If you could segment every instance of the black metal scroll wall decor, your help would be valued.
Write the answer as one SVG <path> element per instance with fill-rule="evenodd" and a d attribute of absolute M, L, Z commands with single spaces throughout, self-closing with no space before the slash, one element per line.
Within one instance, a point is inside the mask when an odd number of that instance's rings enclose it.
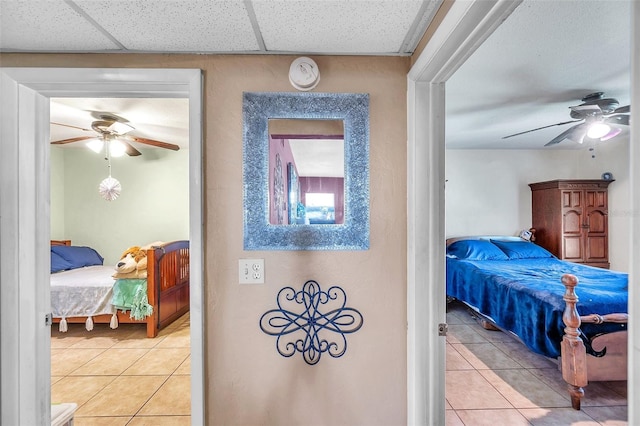
<path fill-rule="evenodd" d="M 291 287 L 284 287 L 277 293 L 277 309 L 272 309 L 264 313 L 260 320 L 260 327 L 263 332 L 269 335 L 276 336 L 276 349 L 283 357 L 291 357 L 297 352 L 301 353 L 305 362 L 310 365 L 314 365 L 319 362 L 322 354 L 326 353 L 335 358 L 341 357 L 347 350 L 346 334 L 353 333 L 359 330 L 363 324 L 363 317 L 358 310 L 346 306 L 346 294 L 343 289 L 337 286 L 330 287 L 327 291 L 323 291 L 318 283 L 313 280 L 309 280 L 303 286 L 302 290 L 297 291 Z"/>

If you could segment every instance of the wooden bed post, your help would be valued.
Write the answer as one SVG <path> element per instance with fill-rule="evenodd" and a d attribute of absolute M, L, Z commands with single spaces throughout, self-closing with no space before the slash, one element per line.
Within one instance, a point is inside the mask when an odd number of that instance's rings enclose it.
<path fill-rule="evenodd" d="M 158 295 L 159 290 L 156 284 L 158 279 L 157 274 L 157 267 L 156 250 L 154 247 L 150 247 L 147 251 L 147 288 L 148 302 L 153 308 L 153 312 L 151 316 L 146 319 L 147 331 L 147 337 L 151 338 L 156 337 L 158 332 L 157 328 L 159 311 L 158 313 L 159 305 L 158 301 L 159 293 Z"/>
<path fill-rule="evenodd" d="M 567 382 L 572 405 L 574 409 L 579 410 L 581 399 L 584 395 L 583 387 L 588 384 L 587 376 L 586 351 L 584 344 L 580 337 L 580 330 L 581 320 L 576 308 L 578 298 L 575 293 L 575 288 L 578 282 L 577 277 L 571 274 L 563 274 L 561 281 L 565 286 L 566 290 L 563 298 L 566 303 L 565 309 L 563 315 L 563 321 L 565 325 L 564 334 L 561 346 L 561 362 L 563 379 Z"/>

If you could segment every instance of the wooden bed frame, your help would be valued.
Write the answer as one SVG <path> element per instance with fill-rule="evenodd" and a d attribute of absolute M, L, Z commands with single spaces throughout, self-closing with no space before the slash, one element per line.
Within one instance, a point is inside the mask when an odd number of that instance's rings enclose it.
<path fill-rule="evenodd" d="M 118 310 L 117 315 L 118 323 L 146 323 L 147 337 L 156 337 L 159 331 L 189 311 L 190 304 L 189 291 L 189 241 L 183 240 L 153 246 L 147 250 L 147 291 L 148 303 L 153 306 L 153 314 L 143 320 L 131 320 L 129 313 Z M 112 316 L 108 314 L 92 316 L 93 323 L 110 323 Z M 84 323 L 87 318 L 83 317 L 66 318 L 68 323 Z M 71 245 L 71 240 L 52 240 L 50 245 Z M 54 318 L 53 323 L 59 323 L 60 318 Z"/>
<path fill-rule="evenodd" d="M 607 322 L 622 323 L 628 323 L 628 313 L 614 313 L 603 315 L 593 314 L 580 316 L 576 308 L 578 301 L 575 291 L 579 279 L 571 274 L 564 274 L 561 281 L 565 286 L 565 293 L 563 298 L 566 304 L 563 316 L 565 331 L 561 345 L 561 368 L 563 379 L 567 382 L 573 408 L 579 410 L 584 391 L 583 387 L 587 385 L 589 381 L 616 380 L 627 380 L 627 331 L 621 331 L 600 336 L 591 341 L 592 345 L 596 346 L 598 341 L 607 347 L 607 353 L 604 357 L 598 358 L 591 356 L 587 356 L 585 345 L 580 337 L 579 327 L 584 323 L 602 324 Z"/>
<path fill-rule="evenodd" d="M 580 327 L 582 323 L 602 324 L 607 322 L 618 323 L 628 323 L 628 313 L 612 313 L 604 315 L 594 314 L 580 316 L 577 310 L 578 297 L 575 291 L 579 279 L 573 274 L 564 274 L 561 280 L 566 289 L 563 299 L 566 303 L 563 315 L 563 321 L 565 325 L 564 333 L 561 345 L 561 354 L 558 366 L 562 373 L 563 379 L 567 384 L 572 406 L 575 410 L 580 410 L 581 400 L 584 395 L 584 387 L 588 385 L 589 380 L 594 381 L 604 381 L 627 380 L 627 331 L 620 331 L 599 336 L 591 340 L 592 346 L 597 349 L 607 346 L 606 356 L 597 358 L 588 354 L 584 343 L 580 337 Z M 504 239 L 504 236 L 451 237 L 445 241 L 447 246 L 458 240 L 471 239 Z M 502 330 L 483 316 L 481 322 L 484 328 Z"/>

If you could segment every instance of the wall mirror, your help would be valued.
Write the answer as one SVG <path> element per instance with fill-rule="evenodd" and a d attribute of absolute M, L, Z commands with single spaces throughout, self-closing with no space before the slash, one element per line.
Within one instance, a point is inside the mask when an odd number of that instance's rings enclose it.
<path fill-rule="evenodd" d="M 243 106 L 244 244 L 245 250 L 361 250 L 369 248 L 369 94 L 299 93 L 263 93 L 244 93 Z"/>
<path fill-rule="evenodd" d="M 324 224 L 344 224 L 344 124 L 342 120 L 275 119 L 269 119 L 268 127 L 269 143 L 269 223 L 273 225 Z"/>

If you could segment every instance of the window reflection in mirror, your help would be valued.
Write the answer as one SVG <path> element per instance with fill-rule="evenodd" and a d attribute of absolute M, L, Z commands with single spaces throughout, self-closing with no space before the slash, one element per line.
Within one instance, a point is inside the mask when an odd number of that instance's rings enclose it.
<path fill-rule="evenodd" d="M 269 219 L 271 225 L 322 224 L 344 224 L 344 124 L 342 120 L 276 119 L 269 119 L 268 127 L 269 139 Z"/>

